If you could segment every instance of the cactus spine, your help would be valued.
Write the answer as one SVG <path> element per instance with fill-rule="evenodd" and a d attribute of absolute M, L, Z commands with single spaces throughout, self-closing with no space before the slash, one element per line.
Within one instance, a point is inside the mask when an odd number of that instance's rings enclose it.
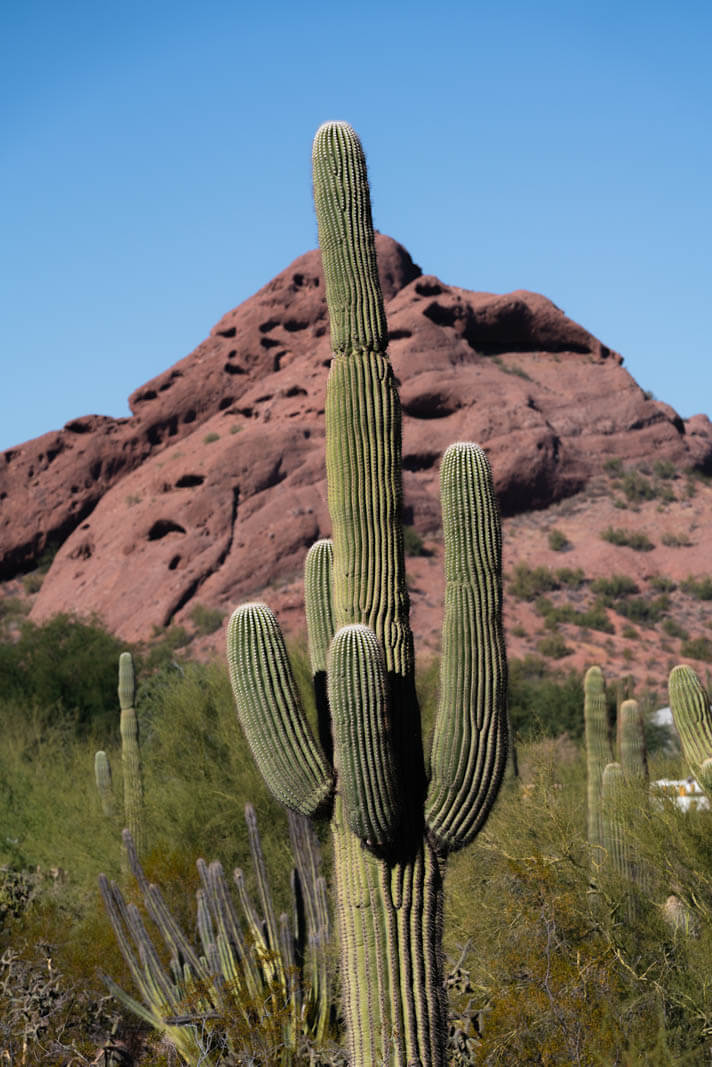
<path fill-rule="evenodd" d="M 441 465 L 443 524 L 446 539 L 446 607 L 443 628 L 441 695 L 432 756 L 432 780 L 426 781 L 414 671 L 401 523 L 401 409 L 386 346 L 387 328 L 377 269 L 364 155 L 356 134 L 346 123 L 325 123 L 314 138 L 314 187 L 333 351 L 326 396 L 326 463 L 333 546 L 321 541 L 307 556 L 304 596 L 318 706 L 320 682 L 328 672 L 328 693 L 321 683 L 320 744 L 316 743 L 296 699 L 283 708 L 281 693 L 292 686 L 266 608 L 255 604 L 236 609 L 228 628 L 228 659 L 239 716 L 263 776 L 273 792 L 297 811 L 329 810 L 333 843 L 343 994 L 351 1067 L 420 1064 L 422 1067 L 443 1067 L 447 1028 L 441 949 L 442 880 L 448 852 L 470 842 L 483 824 L 499 789 L 506 759 L 507 719 L 504 706 L 506 667 L 501 623 L 501 533 L 492 476 L 484 453 L 475 444 L 451 446 Z M 263 637 L 248 642 L 248 635 L 257 630 Z M 271 681 L 278 672 L 282 683 L 278 690 Z"/>
<path fill-rule="evenodd" d="M 680 737 L 684 756 L 695 776 L 706 793 L 712 798 L 712 715 L 708 694 L 694 671 L 689 666 L 676 666 L 671 672 L 669 678 L 669 698 L 676 728 Z"/>
<path fill-rule="evenodd" d="M 145 852 L 145 839 L 143 803 L 143 787 L 139 739 L 138 721 L 135 706 L 135 683 L 133 659 L 130 652 L 123 652 L 119 658 L 118 696 L 120 707 L 120 729 L 122 749 L 122 763 L 125 817 L 125 826 L 130 832 L 139 856 Z"/>

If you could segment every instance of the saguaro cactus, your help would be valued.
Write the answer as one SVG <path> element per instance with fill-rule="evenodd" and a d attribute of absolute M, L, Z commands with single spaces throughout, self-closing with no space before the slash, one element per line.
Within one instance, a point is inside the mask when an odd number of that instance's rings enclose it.
<path fill-rule="evenodd" d="M 594 666 L 587 671 L 584 681 L 584 711 L 587 764 L 588 836 L 590 845 L 604 846 L 602 815 L 602 784 L 603 772 L 611 757 L 611 753 L 608 735 L 607 713 L 604 678 L 600 667 Z"/>
<path fill-rule="evenodd" d="M 332 830 L 344 1008 L 352 1067 L 383 1065 L 441 1065 L 445 1063 L 446 1009 L 441 950 L 442 882 L 447 853 L 471 842 L 486 819 L 500 786 L 507 752 L 506 669 L 501 620 L 501 533 L 491 473 L 485 454 L 477 445 L 459 443 L 447 450 L 441 468 L 446 587 L 440 700 L 428 783 L 423 756 L 401 526 L 401 420 L 399 400 L 388 355 L 386 320 L 378 278 L 365 161 L 357 134 L 343 122 L 322 125 L 314 141 L 314 191 L 330 319 L 333 355 L 326 396 L 326 461 L 333 544 L 318 542 L 307 557 L 305 591 L 311 656 L 319 711 L 321 744 L 314 739 L 299 702 L 275 618 L 263 604 L 238 607 L 228 626 L 228 657 L 238 713 L 257 762 L 273 794 L 298 812 L 329 815 Z"/>
<path fill-rule="evenodd" d="M 120 707 L 120 729 L 122 748 L 122 762 L 125 820 L 125 826 L 129 829 L 138 855 L 142 855 L 145 849 L 145 837 L 143 811 L 143 787 L 139 740 L 138 720 L 135 708 L 135 681 L 133 659 L 130 652 L 123 652 L 119 658 L 118 694 Z"/>
<path fill-rule="evenodd" d="M 648 780 L 647 750 L 645 741 L 644 724 L 642 712 L 637 701 L 629 698 L 621 703 L 619 709 L 619 756 L 624 778 Z"/>
<path fill-rule="evenodd" d="M 712 713 L 708 694 L 692 668 L 683 665 L 674 667 L 669 676 L 669 698 L 675 724 L 681 740 L 683 752 L 692 772 L 708 795 L 712 798 Z"/>

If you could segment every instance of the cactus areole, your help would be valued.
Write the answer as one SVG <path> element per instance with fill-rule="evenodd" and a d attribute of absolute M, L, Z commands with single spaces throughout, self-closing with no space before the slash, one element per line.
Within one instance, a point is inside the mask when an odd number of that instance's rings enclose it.
<path fill-rule="evenodd" d="M 317 131 L 313 149 L 314 191 L 330 320 L 333 355 L 326 396 L 326 462 L 333 543 L 323 538 L 309 551 L 305 574 L 306 615 L 319 719 L 318 741 L 303 714 L 276 619 L 264 604 L 246 604 L 233 614 L 228 629 L 228 658 L 239 718 L 266 783 L 281 802 L 302 813 L 331 819 L 344 1012 L 351 1067 L 445 1065 L 447 1014 L 441 942 L 444 869 L 448 853 L 471 843 L 489 814 L 501 783 L 506 757 L 506 666 L 501 618 L 501 527 L 490 467 L 482 449 L 470 442 L 451 445 L 442 460 L 441 480 L 446 582 L 439 705 L 427 777 L 414 679 L 414 658 L 403 552 L 400 403 L 387 350 L 387 326 L 378 275 L 365 160 L 358 137 L 347 123 L 329 122 Z"/>

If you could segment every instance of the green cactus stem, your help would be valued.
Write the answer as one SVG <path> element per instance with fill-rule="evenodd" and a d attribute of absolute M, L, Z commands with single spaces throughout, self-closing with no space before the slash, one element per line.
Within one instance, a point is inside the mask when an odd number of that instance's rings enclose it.
<path fill-rule="evenodd" d="M 601 807 L 602 815 L 603 842 L 609 861 L 616 872 L 621 878 L 632 880 L 633 868 L 623 809 L 624 795 L 624 778 L 622 769 L 618 761 L 607 764 L 602 775 L 602 803 Z"/>
<path fill-rule="evenodd" d="M 108 757 L 105 751 L 101 750 L 96 752 L 94 764 L 95 774 L 95 780 L 101 803 L 103 814 L 108 817 L 112 817 L 114 813 L 114 806 L 111 769 Z"/>
<path fill-rule="evenodd" d="M 506 676 L 501 620 L 501 534 L 491 474 L 483 451 L 470 443 L 453 446 L 443 459 L 442 501 L 446 548 L 447 597 L 443 630 L 443 691 L 435 731 L 432 781 L 427 782 L 414 680 L 414 657 L 403 551 L 400 402 L 386 349 L 387 327 L 378 275 L 365 160 L 358 137 L 346 122 L 322 125 L 313 141 L 314 192 L 334 352 L 326 392 L 326 465 L 333 545 L 323 541 L 309 553 L 305 574 L 306 612 L 317 704 L 326 669 L 328 682 L 320 716 L 320 746 L 310 737 L 302 709 L 292 700 L 286 708 L 281 690 L 267 693 L 266 676 L 289 677 L 277 636 L 249 645 L 242 633 L 239 607 L 228 630 L 228 652 L 238 713 L 265 781 L 276 795 L 297 810 L 318 809 L 331 818 L 344 1011 L 351 1067 L 444 1067 L 447 1031 L 442 945 L 443 874 L 448 853 L 469 843 L 485 821 L 499 789 L 506 759 L 507 719 L 504 703 Z M 303 796 L 320 798 L 304 805 Z"/>
<path fill-rule="evenodd" d="M 647 781 L 648 777 L 647 752 L 645 736 L 643 715 L 637 701 L 633 699 L 629 699 L 622 702 L 619 709 L 619 752 L 621 768 L 626 779 L 637 779 Z"/>
<path fill-rule="evenodd" d="M 144 803 L 138 720 L 135 708 L 135 681 L 133 659 L 129 652 L 123 652 L 119 658 L 119 670 L 118 693 L 120 708 L 120 729 L 122 749 L 122 767 L 124 798 L 125 826 L 130 832 L 139 857 L 145 852 Z"/>
<path fill-rule="evenodd" d="M 683 754 L 692 772 L 708 796 L 712 797 L 712 715 L 708 693 L 692 668 L 683 665 L 674 667 L 669 676 L 669 700 L 676 728 L 680 737 Z"/>
<path fill-rule="evenodd" d="M 597 666 L 593 666 L 587 671 L 584 681 L 584 712 L 587 765 L 588 835 L 589 844 L 596 846 L 604 846 L 602 815 L 602 779 L 604 770 L 611 758 L 604 679 L 601 669 Z"/>
<path fill-rule="evenodd" d="M 305 815 L 314 815 L 330 798 L 333 785 L 332 772 L 306 721 L 289 662 L 283 637 L 274 614 L 263 603 L 250 603 L 242 606 L 233 613 L 228 626 L 228 661 L 231 681 L 242 725 L 253 755 L 271 791 L 286 806 Z M 275 745 L 275 737 L 281 740 Z"/>

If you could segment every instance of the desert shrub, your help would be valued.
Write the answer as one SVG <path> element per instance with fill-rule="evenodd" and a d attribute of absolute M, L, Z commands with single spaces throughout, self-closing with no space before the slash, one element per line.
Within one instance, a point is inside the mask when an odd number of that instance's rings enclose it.
<path fill-rule="evenodd" d="M 662 625 L 663 629 L 669 636 L 686 640 L 688 639 L 689 635 L 688 631 L 674 619 L 668 618 L 663 621 Z"/>
<path fill-rule="evenodd" d="M 653 471 L 656 477 L 662 480 L 675 480 L 678 476 L 678 472 L 675 464 L 668 460 L 657 460 L 653 465 Z"/>
<path fill-rule="evenodd" d="M 586 581 L 584 573 L 581 568 L 559 568 L 555 573 L 557 581 L 563 586 L 575 589 L 580 588 Z"/>
<path fill-rule="evenodd" d="M 116 666 L 119 654 L 126 647 L 97 623 L 89 623 L 61 614 L 40 625 L 25 620 L 21 625 L 19 638 L 15 643 L 0 643 L 0 676 L 2 680 L 2 697 L 12 709 L 35 707 L 47 718 L 67 717 L 79 733 L 105 729 L 116 708 Z"/>
<path fill-rule="evenodd" d="M 697 637 L 683 641 L 681 648 L 681 655 L 684 657 L 708 662 L 712 662 L 712 643 L 707 637 Z"/>
<path fill-rule="evenodd" d="M 681 590 L 699 600 L 712 600 L 712 576 L 706 575 L 699 578 L 689 576 L 680 583 Z"/>
<path fill-rule="evenodd" d="M 567 645 L 564 639 L 561 635 L 552 633 L 545 636 L 537 643 L 537 651 L 542 655 L 554 659 L 561 659 L 571 654 L 573 650 Z"/>
<path fill-rule="evenodd" d="M 669 611 L 669 598 L 665 593 L 660 596 L 652 599 L 641 597 L 626 598 L 616 604 L 616 611 L 630 620 L 647 626 L 651 626 L 658 622 Z"/>
<path fill-rule="evenodd" d="M 688 534 L 680 534 L 672 532 L 666 532 L 661 535 L 661 543 L 667 547 L 688 547 L 692 545 L 692 541 L 690 539 Z"/>
<path fill-rule="evenodd" d="M 403 535 L 404 549 L 406 556 L 419 556 L 424 554 L 424 544 L 421 537 L 412 525 L 403 525 Z"/>
<path fill-rule="evenodd" d="M 511 660 L 509 666 L 508 707 L 513 728 L 516 734 L 526 740 L 542 735 L 553 736 L 566 732 L 572 737 L 581 737 L 583 732 L 583 691 L 580 677 L 576 673 L 554 674 L 540 657 L 528 656 L 523 660 Z"/>
<path fill-rule="evenodd" d="M 563 551 L 570 546 L 570 542 L 566 536 L 561 530 L 554 528 L 548 533 L 548 544 L 550 549 L 554 551 Z"/>
<path fill-rule="evenodd" d="M 519 599 L 528 600 L 534 600 L 543 593 L 560 588 L 560 581 L 550 569 L 544 566 L 531 567 L 523 561 L 515 566 L 514 573 L 509 585 L 509 592 Z"/>
<path fill-rule="evenodd" d="M 609 578 L 601 577 L 594 580 L 590 586 L 593 592 L 611 601 L 637 593 L 639 591 L 636 582 L 627 575 L 615 574 Z"/>
<path fill-rule="evenodd" d="M 660 575 L 654 575 L 649 580 L 650 587 L 654 590 L 660 593 L 671 593 L 678 587 L 674 580 L 666 576 Z"/>
<path fill-rule="evenodd" d="M 623 474 L 623 463 L 622 458 L 617 457 L 607 459 L 604 463 L 604 471 L 611 476 L 618 477 Z"/>
<path fill-rule="evenodd" d="M 600 533 L 601 538 L 615 545 L 629 547 L 637 551 L 651 551 L 655 546 L 644 533 L 636 531 L 625 530 L 621 528 L 615 528 L 610 526 Z"/>
<path fill-rule="evenodd" d="M 190 612 L 190 617 L 195 626 L 198 633 L 204 635 L 210 634 L 218 630 L 221 626 L 225 615 L 218 609 L 211 609 L 201 604 L 196 604 Z"/>
<path fill-rule="evenodd" d="M 210 432 L 204 436 L 203 441 L 204 444 L 208 444 L 213 443 L 219 440 L 220 436 L 218 433 L 213 431 L 214 432 Z"/>
<path fill-rule="evenodd" d="M 640 473 L 634 470 L 626 470 L 622 477 L 621 484 L 621 488 L 627 500 L 632 503 L 639 503 L 648 500 L 655 499 L 658 494 L 652 483 Z"/>
<path fill-rule="evenodd" d="M 608 617 L 605 605 L 602 600 L 598 600 L 591 606 L 579 611 L 571 605 L 554 605 L 552 601 L 545 597 L 539 597 L 535 605 L 537 612 L 545 618 L 547 627 L 554 630 L 560 623 L 569 623 L 584 628 L 593 629 L 608 633 L 614 633 L 615 629 Z"/>

